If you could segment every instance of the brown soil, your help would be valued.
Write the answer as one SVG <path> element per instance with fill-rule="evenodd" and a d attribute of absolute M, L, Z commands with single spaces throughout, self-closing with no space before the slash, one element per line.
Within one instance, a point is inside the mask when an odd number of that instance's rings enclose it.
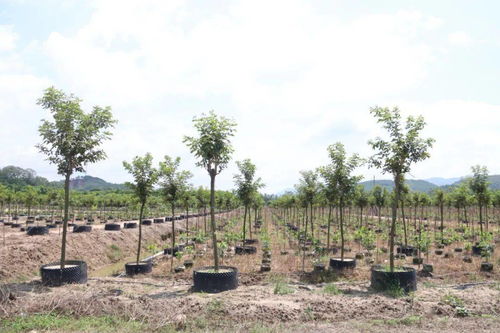
<path fill-rule="evenodd" d="M 161 277 L 115 278 L 91 278 L 87 285 L 74 285 L 57 288 L 44 288 L 37 281 L 6 286 L 3 292 L 10 295 L 0 305 L 0 316 L 10 317 L 22 313 L 56 313 L 81 316 L 90 315 L 113 315 L 147 322 L 153 330 L 169 324 L 182 328 L 210 327 L 209 331 L 217 329 L 245 331 L 246 325 L 259 322 L 268 327 L 280 327 L 286 331 L 293 327 L 315 326 L 322 331 L 342 330 L 375 331 L 383 327 L 385 331 L 395 331 L 399 327 L 406 331 L 453 331 L 459 328 L 474 327 L 474 331 L 498 331 L 500 327 L 500 290 L 498 282 L 466 286 L 460 285 L 449 286 L 439 285 L 428 287 L 420 285 L 419 290 L 410 296 L 395 298 L 371 292 L 367 284 L 336 283 L 342 294 L 332 295 L 324 292 L 323 285 L 307 285 L 293 279 L 288 280 L 288 285 L 292 290 L 292 294 L 278 295 L 274 293 L 275 284 L 271 280 L 270 275 L 262 274 L 258 282 L 248 283 L 252 278 L 243 273 L 240 280 L 248 282 L 235 290 L 214 294 L 191 293 L 191 279 Z M 468 314 L 468 318 L 461 318 L 458 310 L 447 301 L 447 294 L 461 300 Z"/>

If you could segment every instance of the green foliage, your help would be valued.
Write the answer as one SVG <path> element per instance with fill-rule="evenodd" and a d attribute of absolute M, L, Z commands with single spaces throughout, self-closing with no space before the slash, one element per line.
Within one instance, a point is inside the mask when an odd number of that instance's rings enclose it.
<path fill-rule="evenodd" d="M 233 177 L 235 181 L 236 188 L 236 192 L 241 202 L 247 207 L 251 204 L 256 191 L 260 188 L 264 186 L 260 177 L 255 180 L 256 167 L 251 161 L 250 159 L 244 159 L 246 160 L 236 162 L 237 166 L 239 170 L 240 174 L 237 174 Z"/>
<path fill-rule="evenodd" d="M 183 196 L 187 196 L 188 188 L 188 181 L 192 176 L 191 172 L 187 171 L 178 171 L 180 163 L 180 156 L 174 159 L 167 155 L 166 155 L 163 161 L 159 163 L 159 176 L 162 194 L 166 203 L 172 205 Z"/>
<path fill-rule="evenodd" d="M 474 194 L 476 201 L 480 206 L 484 206 L 488 201 L 489 197 L 488 184 L 489 186 L 488 179 L 488 171 L 486 167 L 477 165 L 472 167 L 473 176 L 470 179 L 468 183 L 469 187 Z"/>
<path fill-rule="evenodd" d="M 151 194 L 154 186 L 158 179 L 158 170 L 152 167 L 152 162 L 153 158 L 151 154 L 147 153 L 144 157 L 136 156 L 131 163 L 124 161 L 123 164 L 124 168 L 132 175 L 134 179 L 134 183 L 126 183 L 128 187 L 132 189 L 137 197 L 141 203 L 145 203 L 147 199 Z"/>
<path fill-rule="evenodd" d="M 202 117 L 193 119 L 194 125 L 199 135 L 198 137 L 185 136 L 183 142 L 186 143 L 191 152 L 198 158 L 197 166 L 205 168 L 210 172 L 217 174 L 225 168 L 230 160 L 233 149 L 230 141 L 230 137 L 234 136 L 236 123 L 222 116 L 218 116 L 211 110 L 208 115 L 203 114 Z"/>
<path fill-rule="evenodd" d="M 45 90 L 43 97 L 38 100 L 38 104 L 52 113 L 54 122 L 43 120 L 39 128 L 42 143 L 37 145 L 38 150 L 46 155 L 49 162 L 56 165 L 59 174 L 64 175 L 70 174 L 74 171 L 83 172 L 86 164 L 103 160 L 106 156 L 105 152 L 99 148 L 103 142 L 109 139 L 111 135 L 109 128 L 113 127 L 115 120 L 113 120 L 110 107 L 104 107 L 94 106 L 92 112 L 87 114 L 80 107 L 81 100 L 75 96 L 66 94 L 60 90 L 51 87 Z"/>

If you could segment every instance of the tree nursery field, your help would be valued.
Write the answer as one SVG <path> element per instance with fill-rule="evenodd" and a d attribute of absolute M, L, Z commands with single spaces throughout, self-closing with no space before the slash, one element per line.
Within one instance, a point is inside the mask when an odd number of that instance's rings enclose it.
<path fill-rule="evenodd" d="M 434 139 L 421 137 L 425 124 L 423 117 L 402 118 L 398 108 L 370 108 L 370 114 L 388 133 L 388 139 L 378 138 L 368 141 L 374 155 L 365 158 L 355 154 L 349 155 L 340 141 L 327 147 L 329 164 L 303 172 L 293 190 L 278 196 L 262 195 L 263 183 L 251 159 L 238 160 L 233 191 L 217 191 L 217 177 L 231 161 L 236 122 L 212 112 L 193 119 L 196 136 L 186 136 L 183 141 L 197 160 L 196 167 L 205 169 L 211 186 L 194 188 L 190 183 L 192 172 L 180 169 L 180 158 L 166 156 L 155 166 L 150 153 L 122 163 L 133 179 L 125 188 L 91 191 L 75 191 L 70 188 L 71 175 L 107 157 L 101 145 L 111 138 L 115 121 L 109 107 L 95 107 L 89 114 L 81 110 L 79 98 L 49 87 L 37 104 L 51 112 L 53 120 L 44 120 L 39 130 L 41 139 L 38 149 L 64 178 L 64 186 L 16 184 L 0 185 L 0 332 L 175 332 L 252 332 L 357 331 L 418 332 L 500 331 L 500 255 L 496 246 L 500 240 L 500 191 L 490 188 L 487 167 L 473 165 L 471 177 L 455 186 L 434 189 L 431 193 L 411 191 L 404 180 L 414 164 L 429 158 Z M 393 177 L 394 186 L 390 190 L 377 185 L 368 191 L 359 184 L 362 179 L 355 171 L 364 163 Z"/>

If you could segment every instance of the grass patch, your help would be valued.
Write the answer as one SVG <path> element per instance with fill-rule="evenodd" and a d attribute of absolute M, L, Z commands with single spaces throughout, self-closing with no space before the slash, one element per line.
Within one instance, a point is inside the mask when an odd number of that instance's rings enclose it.
<path fill-rule="evenodd" d="M 123 254 L 122 251 L 117 245 L 113 244 L 109 246 L 107 251 L 106 254 L 107 256 L 113 263 L 118 261 L 122 259 L 123 258 Z"/>
<path fill-rule="evenodd" d="M 337 295 L 342 294 L 342 291 L 337 288 L 338 287 L 331 283 L 324 285 L 322 292 L 326 294 L 333 295 Z"/>
<path fill-rule="evenodd" d="M 64 315 L 48 314 L 37 314 L 35 315 L 21 316 L 0 320 L 1 332 L 6 333 L 26 332 L 39 330 L 44 331 L 59 331 L 70 332 L 74 331 L 81 332 L 140 332 L 146 330 L 142 322 L 125 320 L 118 317 L 108 316 L 88 316 L 76 318 Z"/>
<path fill-rule="evenodd" d="M 283 281 L 279 281 L 274 284 L 274 294 L 277 295 L 283 295 L 290 294 L 295 292 L 296 291 L 285 282 Z"/>

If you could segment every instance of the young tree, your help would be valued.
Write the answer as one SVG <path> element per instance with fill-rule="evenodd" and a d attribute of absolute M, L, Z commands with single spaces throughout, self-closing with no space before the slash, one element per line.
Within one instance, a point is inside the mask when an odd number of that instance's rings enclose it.
<path fill-rule="evenodd" d="M 252 163 L 250 159 L 246 159 L 242 161 L 237 161 L 236 163 L 241 174 L 234 175 L 235 182 L 237 195 L 244 206 L 243 234 L 242 242 L 245 243 L 246 233 L 246 225 L 247 215 L 255 193 L 259 190 L 258 189 L 264 186 L 260 178 L 255 179 L 256 166 Z M 251 228 L 251 221 L 249 224 Z"/>
<path fill-rule="evenodd" d="M 172 271 L 173 267 L 173 262 L 175 242 L 175 203 L 184 196 L 189 186 L 188 181 L 193 175 L 188 171 L 179 171 L 180 157 L 174 159 L 167 155 L 166 155 L 163 162 L 160 161 L 159 170 L 161 188 L 165 202 L 171 205 L 172 217 L 172 245 L 171 268 Z"/>
<path fill-rule="evenodd" d="M 332 165 L 319 167 L 318 171 L 320 175 L 324 180 L 324 184 L 321 189 L 328 203 L 329 208 L 328 212 L 327 235 L 327 252 L 330 253 L 330 242 L 331 230 L 332 212 L 332 208 L 338 204 L 338 200 L 339 194 L 338 185 L 334 177 L 334 169 Z"/>
<path fill-rule="evenodd" d="M 444 244 L 444 205 L 446 200 L 446 196 L 443 190 L 439 189 L 437 189 L 434 193 L 434 200 L 438 207 L 439 207 L 441 236 L 441 243 Z"/>
<path fill-rule="evenodd" d="M 345 242 L 344 231 L 344 208 L 346 204 L 354 195 L 356 190 L 357 184 L 362 178 L 361 176 L 353 176 L 352 172 L 364 162 L 361 159 L 358 154 L 354 154 L 350 157 L 348 157 L 343 144 L 338 142 L 329 146 L 328 149 L 329 156 L 331 160 L 331 166 L 332 176 L 331 183 L 335 183 L 335 187 L 338 192 L 338 199 L 340 218 L 341 253 L 341 261 L 344 261 L 344 246 Z"/>
<path fill-rule="evenodd" d="M 318 174 L 314 171 L 301 171 L 300 173 L 302 177 L 299 181 L 299 183 L 296 187 L 305 209 L 305 218 L 306 220 L 304 233 L 305 239 L 307 239 L 308 223 L 310 220 L 311 228 L 311 236 L 314 237 L 314 233 L 313 216 L 312 208 L 316 197 L 319 192 L 320 186 L 318 179 Z M 310 207 L 310 217 L 308 217 L 307 212 L 308 207 Z"/>
<path fill-rule="evenodd" d="M 405 175 L 411 170 L 411 164 L 424 160 L 430 156 L 428 149 L 432 147 L 434 140 L 431 138 L 424 139 L 420 137 L 420 132 L 425 128 L 425 122 L 422 116 L 417 117 L 409 116 L 406 120 L 406 124 L 401 124 L 401 117 L 400 110 L 396 107 L 392 109 L 377 107 L 372 107 L 370 112 L 376 119 L 389 132 L 390 140 L 386 141 L 379 137 L 374 140 L 369 140 L 369 145 L 375 150 L 375 154 L 370 158 L 370 165 L 374 167 L 381 168 L 383 173 L 389 173 L 393 175 L 394 182 L 395 186 L 394 191 L 395 197 L 392 203 L 392 217 L 390 233 L 390 271 L 394 272 L 394 240 L 398 206 Z"/>
<path fill-rule="evenodd" d="M 153 187 L 157 181 L 158 177 L 158 170 L 152 167 L 153 156 L 148 152 L 144 157 L 136 156 L 131 163 L 124 161 L 123 164 L 124 168 L 135 178 L 133 183 L 129 182 L 125 184 L 132 189 L 140 204 L 139 223 L 139 233 L 138 246 L 136 260 L 136 264 L 139 265 L 142 242 L 142 222 L 145 206 L 149 197 L 152 193 Z"/>
<path fill-rule="evenodd" d="M 234 136 L 236 123 L 222 116 L 217 115 L 212 111 L 207 115 L 203 114 L 202 117 L 193 119 L 194 124 L 199 136 L 197 137 L 186 136 L 183 140 L 198 160 L 196 165 L 207 170 L 210 177 L 210 213 L 214 259 L 214 265 L 215 271 L 218 271 L 219 264 L 218 257 L 217 241 L 215 219 L 215 178 L 226 167 L 230 160 L 233 148 L 229 139 Z"/>
<path fill-rule="evenodd" d="M 469 181 L 469 186 L 479 207 L 479 217 L 480 231 L 483 235 L 483 208 L 487 205 L 489 197 L 488 184 L 489 186 L 488 177 L 488 171 L 486 167 L 477 165 L 472 167 L 473 176 Z"/>
<path fill-rule="evenodd" d="M 63 270 L 66 253 L 66 242 L 69 200 L 70 191 L 69 187 L 71 175 L 75 172 L 84 172 L 87 164 L 96 162 L 107 158 L 104 150 L 100 149 L 101 144 L 112 136 L 110 130 L 117 121 L 113 120 L 110 107 L 94 106 L 92 112 L 86 114 L 80 107 L 81 100 L 72 94 L 68 95 L 60 90 L 51 87 L 45 90 L 43 97 L 38 100 L 38 104 L 52 113 L 54 121 L 43 120 L 38 130 L 43 141 L 36 146 L 42 153 L 46 155 L 49 162 L 56 165 L 59 174 L 65 176 L 64 189 L 64 217 L 60 264 Z"/>

